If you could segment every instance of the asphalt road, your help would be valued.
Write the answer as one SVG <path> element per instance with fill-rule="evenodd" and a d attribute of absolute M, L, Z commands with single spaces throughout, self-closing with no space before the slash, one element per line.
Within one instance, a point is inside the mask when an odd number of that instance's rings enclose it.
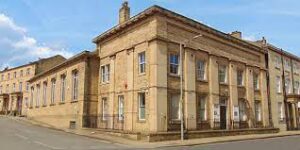
<path fill-rule="evenodd" d="M 85 137 L 54 130 L 16 121 L 4 117 L 0 117 L 0 150 L 91 150 L 130 149 L 134 148 L 126 145 L 119 144 L 101 140 L 93 139 Z M 264 139 L 243 141 L 211 144 L 190 146 L 176 147 L 171 147 L 159 148 L 165 150 L 300 150 L 300 136 L 291 136 L 285 137 L 268 139 Z"/>

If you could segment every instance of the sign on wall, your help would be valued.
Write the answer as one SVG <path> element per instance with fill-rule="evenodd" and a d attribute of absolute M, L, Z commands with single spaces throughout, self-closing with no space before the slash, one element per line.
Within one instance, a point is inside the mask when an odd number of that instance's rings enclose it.
<path fill-rule="evenodd" d="M 234 106 L 233 117 L 234 115 L 234 121 L 238 122 L 239 120 L 239 115 L 240 117 L 239 111 L 239 107 L 238 106 Z"/>
<path fill-rule="evenodd" d="M 216 122 L 220 122 L 220 105 L 218 104 L 214 104 L 214 121 Z"/>

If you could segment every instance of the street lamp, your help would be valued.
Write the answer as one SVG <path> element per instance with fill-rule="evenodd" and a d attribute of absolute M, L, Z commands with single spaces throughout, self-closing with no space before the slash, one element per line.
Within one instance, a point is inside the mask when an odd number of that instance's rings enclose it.
<path fill-rule="evenodd" d="M 179 108 L 180 113 L 181 129 L 181 139 L 183 142 L 184 138 L 184 124 L 183 107 L 183 63 L 184 65 L 182 56 L 185 56 L 181 53 L 184 52 L 185 52 L 183 48 L 184 46 L 185 45 L 189 43 L 191 41 L 198 38 L 204 36 L 201 34 L 195 36 L 190 39 L 183 41 L 185 42 L 180 42 L 180 67 L 181 65 L 180 70 L 180 106 L 179 104 L 180 108 Z"/>

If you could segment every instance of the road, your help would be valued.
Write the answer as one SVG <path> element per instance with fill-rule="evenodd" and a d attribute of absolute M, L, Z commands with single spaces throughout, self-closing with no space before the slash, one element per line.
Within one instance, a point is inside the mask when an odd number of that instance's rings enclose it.
<path fill-rule="evenodd" d="M 0 117 L 0 150 L 93 150 L 128 149 L 132 149 L 133 147 L 101 140 L 93 139 L 85 137 L 41 127 L 36 126 L 29 124 L 17 121 L 4 117 Z M 259 149 L 268 150 L 300 150 L 300 136 L 290 136 L 288 137 L 284 137 L 268 139 L 253 140 L 233 142 L 220 143 L 200 145 L 191 146 L 175 147 L 169 147 L 159 148 L 162 150 L 261 150 Z"/>

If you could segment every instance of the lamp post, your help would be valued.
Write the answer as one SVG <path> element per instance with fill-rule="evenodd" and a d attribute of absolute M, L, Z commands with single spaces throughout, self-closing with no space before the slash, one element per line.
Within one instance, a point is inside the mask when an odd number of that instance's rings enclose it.
<path fill-rule="evenodd" d="M 194 39 L 196 39 L 203 36 L 201 35 L 203 34 L 200 34 L 195 36 L 190 39 L 183 41 L 185 42 L 180 42 L 180 106 L 179 104 L 180 108 L 179 108 L 180 113 L 181 129 L 181 139 L 183 142 L 184 138 L 184 123 L 183 106 L 183 101 L 184 103 L 183 96 L 183 65 L 184 65 L 182 56 L 183 56 L 185 55 L 181 53 L 184 52 L 182 53 L 186 52 L 184 50 L 184 46 Z"/>

